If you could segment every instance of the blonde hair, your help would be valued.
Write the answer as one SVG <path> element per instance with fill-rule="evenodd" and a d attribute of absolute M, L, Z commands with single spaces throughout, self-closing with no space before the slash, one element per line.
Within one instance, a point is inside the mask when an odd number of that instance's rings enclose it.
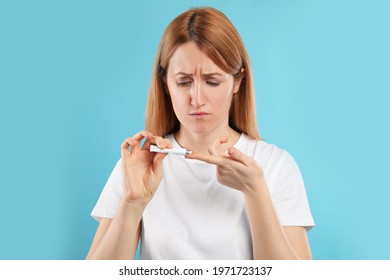
<path fill-rule="evenodd" d="M 238 132 L 243 133 L 254 139 L 260 139 L 256 123 L 254 90 L 249 58 L 239 34 L 233 25 L 223 13 L 213 8 L 207 7 L 203 8 L 193 8 L 179 15 L 169 24 L 163 34 L 158 50 L 153 70 L 146 110 L 146 117 L 145 128 L 152 133 L 163 137 L 179 130 L 180 124 L 174 112 L 170 98 L 166 91 L 165 79 L 170 60 L 177 48 L 184 43 L 193 42 L 220 68 L 228 74 L 232 74 L 235 79 L 242 79 L 239 91 L 234 95 L 229 113 L 229 126 Z"/>

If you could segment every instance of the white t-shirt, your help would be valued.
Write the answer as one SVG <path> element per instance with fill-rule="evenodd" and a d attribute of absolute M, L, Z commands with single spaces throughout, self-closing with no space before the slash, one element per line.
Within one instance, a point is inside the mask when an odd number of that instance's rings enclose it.
<path fill-rule="evenodd" d="M 157 191 L 143 213 L 142 222 L 141 244 L 140 259 L 253 259 L 251 235 L 243 196 L 241 192 L 220 184 L 216 180 L 216 166 L 196 160 L 185 159 L 184 156 L 168 154 L 163 161 L 163 178 Z M 308 230 L 315 225 L 310 210 L 304 185 L 299 168 L 290 154 L 274 145 L 261 141 L 251 139 L 242 133 L 234 147 L 253 158 L 257 161 L 263 170 L 273 203 L 282 226 L 305 226 Z M 123 192 L 121 163 L 120 159 L 111 174 L 91 215 L 98 220 L 102 217 L 113 218 L 118 204 Z M 166 136 L 175 147 L 180 147 L 173 135 Z"/>

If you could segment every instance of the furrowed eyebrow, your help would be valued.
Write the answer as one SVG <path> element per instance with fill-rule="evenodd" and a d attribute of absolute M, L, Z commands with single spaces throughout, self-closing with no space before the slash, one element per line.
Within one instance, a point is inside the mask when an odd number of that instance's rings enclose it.
<path fill-rule="evenodd" d="M 213 73 L 207 73 L 201 75 L 204 77 L 206 77 L 217 76 L 215 75 L 220 76 L 224 76 L 220 73 L 215 72 Z M 194 75 L 192 74 L 181 72 L 179 72 L 174 75 L 176 76 L 180 76 L 178 75 L 191 77 Z"/>
<path fill-rule="evenodd" d="M 216 76 L 224 76 L 221 74 L 216 72 L 214 73 L 206 73 L 201 76 L 207 77 Z"/>
<path fill-rule="evenodd" d="M 192 77 L 193 75 L 194 74 L 190 74 L 182 72 L 179 72 L 174 75 L 176 76 L 180 76 L 178 75 L 183 76 L 187 76 Z"/>

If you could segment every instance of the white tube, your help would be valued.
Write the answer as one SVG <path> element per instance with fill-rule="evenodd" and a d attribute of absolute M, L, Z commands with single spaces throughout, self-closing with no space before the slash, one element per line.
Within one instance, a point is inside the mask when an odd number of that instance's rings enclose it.
<path fill-rule="evenodd" d="M 162 149 L 160 149 L 156 146 L 155 145 L 151 145 L 150 148 L 150 152 L 166 153 L 171 154 L 184 155 L 192 153 L 192 151 L 188 151 L 187 149 L 181 148 Z"/>

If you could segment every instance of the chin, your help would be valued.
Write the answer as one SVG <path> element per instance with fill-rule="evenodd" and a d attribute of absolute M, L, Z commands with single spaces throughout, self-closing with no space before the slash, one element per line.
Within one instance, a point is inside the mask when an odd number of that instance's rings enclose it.
<path fill-rule="evenodd" d="M 186 128 L 185 129 L 194 134 L 201 135 L 206 135 L 213 131 L 214 129 L 215 128 L 207 124 L 199 124 L 193 125 L 195 124 L 191 124 L 189 125 L 184 125 L 182 126 Z"/>

